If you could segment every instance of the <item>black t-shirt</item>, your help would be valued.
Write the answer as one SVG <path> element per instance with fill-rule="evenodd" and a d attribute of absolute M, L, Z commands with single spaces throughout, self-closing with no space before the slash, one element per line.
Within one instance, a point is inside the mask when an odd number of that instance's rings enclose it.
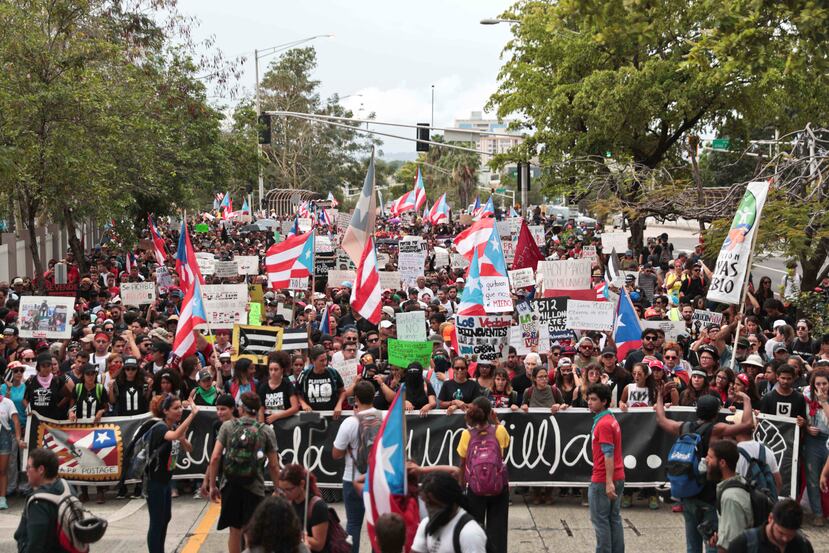
<path fill-rule="evenodd" d="M 53 375 L 49 387 L 43 387 L 39 382 L 36 375 L 32 375 L 26 383 L 25 398 L 28 401 L 32 411 L 37 413 L 42 416 L 58 420 L 62 420 L 66 418 L 67 409 L 59 406 L 65 395 L 65 388 L 66 378 L 62 376 L 57 377 Z"/>
<path fill-rule="evenodd" d="M 262 382 L 257 388 L 257 392 L 259 396 L 261 404 L 264 408 L 266 413 L 284 410 L 290 408 L 290 398 L 296 393 L 294 387 L 287 378 L 282 378 L 280 385 L 276 388 L 271 388 L 268 381 Z"/>
<path fill-rule="evenodd" d="M 520 406 L 523 400 L 523 395 L 526 389 L 530 388 L 533 384 L 531 378 L 527 375 L 525 371 L 520 374 L 514 377 L 511 382 L 513 390 L 518 394 L 517 402 Z"/>
<path fill-rule="evenodd" d="M 787 544 L 783 553 L 814 553 L 811 543 L 810 543 L 799 531 L 792 540 Z M 747 536 L 752 530 L 748 530 L 737 537 L 729 544 L 728 553 L 755 553 L 748 548 Z M 756 553 L 781 553 L 777 546 L 770 542 L 763 526 L 760 530 L 758 538 L 758 546 Z"/>
<path fill-rule="evenodd" d="M 145 393 L 146 385 L 137 381 L 125 381 L 120 385 L 117 380 L 113 385 L 114 394 L 116 398 L 116 410 L 118 415 L 123 416 L 128 416 L 146 413 L 149 409 L 149 405 Z"/>
<path fill-rule="evenodd" d="M 306 532 L 309 536 L 312 535 L 312 528 L 317 525 L 329 522 L 328 505 L 321 499 L 317 499 L 315 502 L 313 498 L 311 500 L 313 506 L 307 520 Z M 296 514 L 300 521 L 304 520 L 306 515 L 306 505 L 303 501 L 302 503 L 292 503 Z M 326 539 L 326 543 L 322 550 L 314 553 L 329 553 L 330 549 L 328 543 L 328 539 Z M 329 526 L 329 533 L 332 531 Z"/>
<path fill-rule="evenodd" d="M 82 384 L 75 385 L 75 401 L 74 410 L 77 418 L 91 418 L 95 416 L 98 410 L 107 409 L 109 404 L 106 391 L 101 384 L 96 383 L 92 389 L 88 389 Z"/>
<path fill-rule="evenodd" d="M 796 417 L 800 416 L 806 418 L 807 414 L 806 403 L 803 395 L 799 392 L 793 390 L 790 395 L 782 395 L 775 389 L 768 393 L 761 399 L 759 409 L 762 413 L 790 417 Z"/>
<path fill-rule="evenodd" d="M 158 451 L 154 460 L 150 462 L 148 469 L 150 478 L 154 481 L 164 483 L 170 482 L 177 458 L 180 454 L 181 450 L 178 440 L 172 442 L 165 439 L 164 436 L 169 429 L 165 424 L 157 424 L 149 430 L 150 434 L 148 439 L 151 452 Z"/>
<path fill-rule="evenodd" d="M 801 357 L 807 363 L 811 364 L 814 359 L 814 357 L 820 350 L 820 344 L 816 341 L 801 342 L 799 339 L 795 339 L 789 347 L 790 354 L 797 355 Z"/>
<path fill-rule="evenodd" d="M 467 404 L 472 402 L 476 398 L 482 395 L 480 386 L 475 380 L 468 380 L 461 384 L 457 383 L 454 379 L 444 382 L 438 399 L 441 401 L 450 401 L 458 399 Z"/>
<path fill-rule="evenodd" d="M 299 376 L 298 387 L 300 392 L 307 403 L 316 411 L 332 410 L 336 407 L 340 392 L 344 386 L 343 380 L 337 371 L 329 368 L 321 374 L 316 374 L 312 368 L 308 368 Z"/>

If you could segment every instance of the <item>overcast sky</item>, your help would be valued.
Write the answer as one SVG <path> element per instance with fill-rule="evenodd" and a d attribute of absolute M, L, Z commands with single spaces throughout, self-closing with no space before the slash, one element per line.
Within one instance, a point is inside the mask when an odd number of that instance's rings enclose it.
<path fill-rule="evenodd" d="M 496 17 L 513 3 L 508 0 L 422 0 L 418 2 L 367 0 L 236 0 L 180 0 L 179 7 L 184 14 L 196 16 L 200 21 L 196 37 L 216 36 L 216 46 L 230 57 L 249 52 L 243 86 L 252 93 L 254 82 L 253 51 L 320 34 L 335 34 L 333 39 L 319 39 L 313 42 L 318 54 L 318 67 L 314 77 L 321 81 L 321 96 L 363 94 L 343 100 L 343 104 L 356 111 L 363 105 L 365 114 L 374 110 L 379 120 L 414 124 L 431 120 L 431 85 L 435 84 L 435 126 L 451 126 L 455 119 L 468 117 L 470 111 L 481 110 L 495 88 L 501 52 L 510 35 L 508 24 L 485 26 L 478 22 L 483 18 Z M 386 154 L 414 150 L 414 143 L 384 138 Z M 406 134 L 413 134 L 413 129 L 399 129 Z"/>

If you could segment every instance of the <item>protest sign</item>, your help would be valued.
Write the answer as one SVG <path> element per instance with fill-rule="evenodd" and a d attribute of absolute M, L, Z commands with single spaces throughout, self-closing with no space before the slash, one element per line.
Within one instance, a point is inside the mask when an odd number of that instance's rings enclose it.
<path fill-rule="evenodd" d="M 510 234 L 513 236 L 517 236 L 520 231 L 522 219 L 521 217 L 512 217 L 505 220 L 509 223 L 510 229 Z"/>
<path fill-rule="evenodd" d="M 328 287 L 342 287 L 344 282 L 352 283 L 353 284 L 356 279 L 356 271 L 352 270 L 330 270 L 328 273 Z"/>
<path fill-rule="evenodd" d="M 71 283 L 59 284 L 48 281 L 46 283 L 46 294 L 49 296 L 58 296 L 75 298 L 78 294 L 79 283 L 76 281 Z"/>
<path fill-rule="evenodd" d="M 247 320 L 248 286 L 244 284 L 220 284 L 216 285 L 201 285 L 203 302 L 207 317 L 207 326 L 212 329 L 231 329 L 236 324 L 241 324 Z"/>
<path fill-rule="evenodd" d="M 516 304 L 516 309 L 518 313 L 519 328 L 521 332 L 521 340 L 523 348 L 532 350 L 533 348 L 538 346 L 540 337 L 539 332 L 538 316 L 534 313 L 531 304 L 525 300 Z"/>
<path fill-rule="evenodd" d="M 276 307 L 275 315 L 281 315 L 289 324 L 293 324 L 294 318 L 294 312 L 293 305 L 289 306 L 282 302 L 279 302 Z"/>
<path fill-rule="evenodd" d="M 418 276 L 424 276 L 424 265 L 426 252 L 422 251 L 416 251 L 404 252 L 400 251 L 398 258 L 398 269 L 400 273 L 403 284 L 408 287 L 416 285 L 416 280 Z"/>
<path fill-rule="evenodd" d="M 202 275 L 211 275 L 214 273 L 215 263 L 216 262 L 214 254 L 210 252 L 196 252 L 195 255 L 197 264 Z"/>
<path fill-rule="evenodd" d="M 313 227 L 313 219 L 310 217 L 300 217 L 296 220 L 298 220 L 298 225 L 300 232 L 304 233 L 310 231 Z"/>
<path fill-rule="evenodd" d="M 19 336 L 23 338 L 66 339 L 70 338 L 72 333 L 71 318 L 74 314 L 74 307 L 75 301 L 74 297 L 46 296 L 32 296 L 22 295 L 19 300 L 18 321 Z"/>
<path fill-rule="evenodd" d="M 320 253 L 332 253 L 334 249 L 331 239 L 327 236 L 319 235 L 314 237 L 314 242 L 315 252 Z"/>
<path fill-rule="evenodd" d="M 169 272 L 167 268 L 163 266 L 156 267 L 155 277 L 156 275 L 156 284 L 160 292 L 166 293 L 173 284 L 172 276 Z"/>
<path fill-rule="evenodd" d="M 336 249 L 336 259 L 335 268 L 339 270 L 355 270 L 356 267 L 354 263 L 348 255 L 343 249 Z"/>
<path fill-rule="evenodd" d="M 469 266 L 470 262 L 462 254 L 458 253 L 451 253 L 451 269 L 465 269 Z"/>
<path fill-rule="evenodd" d="M 248 302 L 248 319 L 247 324 L 254 326 L 258 326 L 261 325 L 262 319 L 262 304 L 255 302 Z"/>
<path fill-rule="evenodd" d="M 567 308 L 566 325 L 568 329 L 587 330 L 612 331 L 615 315 L 615 305 L 609 302 L 588 301 L 574 300 L 572 299 L 568 301 Z"/>
<path fill-rule="evenodd" d="M 339 374 L 343 381 L 345 388 L 348 388 L 354 384 L 357 376 L 359 364 L 359 360 L 355 358 L 356 359 L 341 359 L 335 362 L 332 361 L 331 365 Z"/>
<path fill-rule="evenodd" d="M 549 261 L 539 261 L 537 270 L 542 276 L 543 286 L 545 290 L 580 290 L 591 289 L 591 264 L 589 259 L 567 259 L 569 260 Z"/>
<path fill-rule="evenodd" d="M 531 267 L 508 271 L 509 277 L 513 289 L 535 286 L 535 276 Z"/>
<path fill-rule="evenodd" d="M 421 341 L 408 341 L 388 338 L 388 360 L 390 365 L 405 368 L 412 362 L 418 362 L 424 367 L 428 367 L 430 364 L 433 346 L 431 342 Z"/>
<path fill-rule="evenodd" d="M 401 277 L 399 271 L 384 271 L 378 271 L 381 289 L 385 290 L 388 289 L 395 291 L 399 290 L 401 285 Z"/>
<path fill-rule="evenodd" d="M 539 314 L 539 327 L 546 327 L 549 340 L 554 341 L 565 339 L 569 339 L 573 337 L 573 332 L 569 330 L 566 323 L 567 313 L 568 297 L 534 298 L 533 303 L 534 310 Z"/>
<path fill-rule="evenodd" d="M 281 233 L 283 237 L 290 233 L 294 223 L 294 219 L 290 219 L 288 220 L 282 221 L 281 226 Z"/>
<path fill-rule="evenodd" d="M 461 213 L 459 217 L 459 221 L 460 225 L 465 226 L 471 225 L 473 221 L 473 220 L 471 215 L 467 213 Z"/>
<path fill-rule="evenodd" d="M 377 257 L 378 269 L 382 270 L 390 263 L 391 259 L 390 254 L 382 252 L 377 252 L 376 255 Z"/>
<path fill-rule="evenodd" d="M 512 234 L 512 229 L 511 224 L 509 220 L 502 220 L 500 221 L 496 221 L 496 228 L 498 232 L 499 236 L 502 240 L 511 238 Z"/>
<path fill-rule="evenodd" d="M 543 225 L 530 225 L 528 227 L 531 233 L 536 244 L 540 247 L 544 246 L 546 244 L 545 231 Z"/>
<path fill-rule="evenodd" d="M 522 327 L 517 325 L 510 327 L 509 344 L 512 347 L 516 349 L 516 355 L 521 356 L 527 355 L 531 350 L 527 346 L 523 336 Z"/>
<path fill-rule="evenodd" d="M 259 275 L 259 256 L 253 255 L 255 256 L 235 256 L 234 259 L 237 265 L 239 275 Z"/>
<path fill-rule="evenodd" d="M 691 321 L 698 321 L 704 325 L 710 324 L 721 325 L 723 320 L 723 316 L 722 313 L 711 311 L 705 310 L 695 309 L 692 316 Z"/>
<path fill-rule="evenodd" d="M 601 234 L 601 243 L 603 252 L 609 254 L 614 248 L 618 254 L 621 254 L 629 249 L 628 244 L 628 234 L 625 232 L 610 232 Z"/>
<path fill-rule="evenodd" d="M 449 251 L 445 248 L 435 246 L 434 250 L 435 254 L 434 261 L 434 269 L 439 270 L 448 267 L 450 263 Z"/>
<path fill-rule="evenodd" d="M 401 340 L 414 341 L 426 341 L 426 320 L 424 311 L 406 312 L 396 313 L 395 317 L 396 321 L 397 338 Z"/>
<path fill-rule="evenodd" d="M 237 324 L 233 325 L 232 340 L 233 353 L 231 358 L 234 362 L 241 358 L 246 358 L 258 364 L 266 364 L 268 352 L 281 349 L 284 330 L 280 327 L 270 326 L 242 325 Z"/>
<path fill-rule="evenodd" d="M 254 284 L 248 284 L 248 293 L 249 301 L 264 304 L 264 293 L 262 285 L 263 284 L 258 283 Z"/>
<path fill-rule="evenodd" d="M 324 278 L 328 278 L 329 271 L 336 268 L 336 258 L 328 253 L 327 255 L 322 254 L 318 255 L 315 255 L 314 264 L 315 262 L 314 273 L 317 279 Z"/>
<path fill-rule="evenodd" d="M 508 315 L 493 315 L 489 316 L 455 316 L 460 354 L 469 358 L 475 357 L 478 361 L 495 361 L 499 359 L 505 359 L 507 355 L 512 317 Z"/>
<path fill-rule="evenodd" d="M 487 313 L 497 313 L 512 312 L 513 306 L 511 291 L 508 277 L 504 276 L 480 276 L 479 282 L 483 295 L 483 305 Z M 476 286 L 472 278 L 466 285 L 469 286 Z"/>
<path fill-rule="evenodd" d="M 591 260 L 591 264 L 597 262 L 598 258 L 597 250 L 596 246 L 591 245 L 587 245 L 582 248 L 582 258 Z"/>
<path fill-rule="evenodd" d="M 515 248 L 516 244 L 511 237 L 503 237 L 502 240 L 502 250 L 504 257 L 505 261 L 508 265 L 512 265 L 515 257 Z"/>
<path fill-rule="evenodd" d="M 125 282 L 120 284 L 120 296 L 123 304 L 133 306 L 137 306 L 151 304 L 155 299 L 155 284 L 151 282 L 141 282 L 131 283 Z"/>
<path fill-rule="evenodd" d="M 352 218 L 352 213 L 338 212 L 336 220 L 336 226 L 338 234 L 343 234 L 349 226 Z"/>
<path fill-rule="evenodd" d="M 194 228 L 194 232 L 199 233 L 208 233 L 210 229 L 209 230 L 209 225 L 206 223 L 198 223 L 200 224 L 196 224 Z"/>
<path fill-rule="evenodd" d="M 398 245 L 400 253 L 406 253 L 426 251 L 426 242 L 421 236 L 413 236 L 406 236 L 401 240 L 400 240 Z"/>
<path fill-rule="evenodd" d="M 643 328 L 657 329 L 664 332 L 666 341 L 676 341 L 680 334 L 689 334 L 689 332 L 685 325 L 684 321 L 654 321 L 642 320 L 641 324 Z"/>
<path fill-rule="evenodd" d="M 236 260 L 224 261 L 219 261 L 217 260 L 214 265 L 214 277 L 219 278 L 232 278 L 239 275 L 238 266 Z"/>

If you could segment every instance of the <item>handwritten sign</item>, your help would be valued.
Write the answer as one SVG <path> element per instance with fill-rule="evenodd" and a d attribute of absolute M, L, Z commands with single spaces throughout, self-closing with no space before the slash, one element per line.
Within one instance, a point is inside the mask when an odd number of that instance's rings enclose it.
<path fill-rule="evenodd" d="M 389 289 L 395 291 L 399 290 L 401 286 L 401 277 L 399 271 L 378 271 L 381 289 Z"/>
<path fill-rule="evenodd" d="M 398 339 L 409 341 L 426 341 L 426 323 L 424 311 L 413 311 L 411 312 L 402 312 L 395 315 Z"/>
<path fill-rule="evenodd" d="M 624 232 L 610 232 L 601 234 L 601 241 L 603 252 L 610 253 L 614 248 L 619 255 L 628 249 L 628 234 Z"/>
<path fill-rule="evenodd" d="M 450 259 L 449 252 L 447 249 L 435 246 L 434 250 L 435 254 L 434 261 L 434 266 L 436 270 L 437 270 L 450 266 Z"/>
<path fill-rule="evenodd" d="M 483 294 L 483 300 L 484 308 L 487 313 L 495 313 L 512 312 L 513 305 L 509 281 L 508 277 L 496 276 L 488 276 L 479 278 Z M 471 282 L 467 286 L 474 286 Z"/>
<path fill-rule="evenodd" d="M 615 305 L 609 302 L 583 301 L 570 299 L 567 305 L 567 313 L 566 326 L 570 329 L 589 330 L 608 331 L 612 331 L 615 314 Z"/>
<path fill-rule="evenodd" d="M 700 321 L 701 324 L 705 325 L 710 324 L 721 325 L 722 323 L 723 317 L 722 313 L 712 311 L 695 309 L 693 313 L 691 321 Z"/>
<path fill-rule="evenodd" d="M 157 267 L 155 272 L 156 282 L 159 291 L 166 293 L 169 288 L 173 285 L 172 275 L 169 273 L 168 269 L 164 266 Z"/>
<path fill-rule="evenodd" d="M 470 262 L 462 254 L 456 253 L 451 253 L 451 269 L 465 269 L 469 266 Z"/>
<path fill-rule="evenodd" d="M 151 304 L 155 299 L 155 284 L 151 282 L 125 283 L 120 284 L 120 294 L 122 302 L 126 305 L 130 305 L 135 306 Z"/>
<path fill-rule="evenodd" d="M 259 256 L 253 255 L 255 256 L 235 256 L 234 259 L 237 265 L 239 275 L 259 275 Z"/>
<path fill-rule="evenodd" d="M 569 260 L 549 261 L 543 261 L 539 262 L 537 271 L 542 274 L 543 285 L 545 290 L 583 290 L 591 288 L 591 263 L 589 259 L 567 259 Z"/>
<path fill-rule="evenodd" d="M 684 321 L 652 321 L 642 320 L 641 324 L 643 328 L 647 328 L 661 330 L 665 335 L 666 340 L 671 341 L 676 341 L 680 334 L 689 334 L 689 332 L 685 325 Z"/>
<path fill-rule="evenodd" d="M 254 326 L 261 326 L 262 316 L 262 304 L 258 302 L 250 302 L 248 305 L 248 324 Z"/>
<path fill-rule="evenodd" d="M 313 219 L 309 217 L 301 217 L 297 218 L 299 230 L 304 233 L 310 231 L 313 227 Z"/>
<path fill-rule="evenodd" d="M 196 252 L 195 255 L 197 264 L 202 275 L 212 275 L 214 272 L 216 260 L 214 254 L 210 252 Z"/>
<path fill-rule="evenodd" d="M 512 315 L 491 315 L 487 316 L 456 316 L 456 327 L 460 351 L 460 355 L 469 358 L 475 358 L 480 361 L 496 361 L 507 356 L 512 319 Z"/>
<path fill-rule="evenodd" d="M 356 359 L 343 359 L 336 362 L 332 362 L 332 366 L 340 375 L 343 381 L 345 388 L 347 388 L 353 385 L 357 376 L 359 364 L 359 360 L 355 358 Z"/>
<path fill-rule="evenodd" d="M 331 239 L 327 236 L 320 235 L 315 237 L 314 242 L 315 252 L 322 253 L 332 253 L 334 249 Z"/>
<path fill-rule="evenodd" d="M 534 240 L 539 247 L 544 246 L 546 242 L 544 226 L 542 225 L 530 225 L 528 227 Z"/>
<path fill-rule="evenodd" d="M 591 263 L 596 263 L 598 259 L 597 249 L 596 246 L 590 245 L 585 245 L 582 250 L 582 258 L 591 260 Z"/>
<path fill-rule="evenodd" d="M 399 367 L 406 367 L 413 362 L 418 362 L 424 367 L 428 367 L 430 363 L 433 346 L 431 342 L 423 341 L 407 341 L 389 338 L 388 341 L 388 348 L 389 364 Z"/>
<path fill-rule="evenodd" d="M 400 273 L 404 286 L 416 286 L 417 277 L 424 275 L 424 266 L 426 251 L 417 251 L 403 252 L 399 253 L 398 260 L 398 269 Z"/>
<path fill-rule="evenodd" d="M 352 213 L 338 212 L 336 220 L 336 226 L 338 234 L 343 234 L 346 230 L 350 224 L 352 217 Z"/>
<path fill-rule="evenodd" d="M 348 282 L 353 283 L 356 279 L 356 271 L 352 270 L 330 270 L 328 273 L 328 287 L 339 287 L 343 285 L 343 282 Z"/>
<path fill-rule="evenodd" d="M 216 260 L 214 266 L 214 271 L 213 275 L 218 278 L 230 278 L 238 276 L 239 272 L 237 263 L 235 260 L 225 261 L 220 261 Z"/>
<path fill-rule="evenodd" d="M 533 303 L 534 310 L 539 314 L 539 328 L 546 328 L 548 339 L 553 340 L 570 339 L 573 335 L 572 331 L 568 329 L 566 322 L 567 314 L 568 297 L 534 298 Z"/>
<path fill-rule="evenodd" d="M 513 289 L 534 286 L 535 282 L 535 276 L 531 267 L 508 271 L 509 277 Z"/>
<path fill-rule="evenodd" d="M 248 286 L 244 284 L 220 284 L 218 285 L 205 285 L 201 286 L 204 305 L 207 317 L 207 325 L 212 329 L 232 329 L 235 324 L 243 324 L 247 320 Z"/>

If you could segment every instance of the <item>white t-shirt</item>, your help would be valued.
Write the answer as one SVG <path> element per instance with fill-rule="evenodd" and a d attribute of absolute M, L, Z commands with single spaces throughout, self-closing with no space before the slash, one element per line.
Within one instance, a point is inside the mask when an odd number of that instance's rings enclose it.
<path fill-rule="evenodd" d="M 336 351 L 331 358 L 331 365 L 337 365 L 341 364 L 345 360 L 343 351 Z M 365 352 L 362 347 L 358 347 L 358 350 L 356 354 L 356 358 L 359 359 Z"/>
<path fill-rule="evenodd" d="M 107 366 L 107 360 L 110 354 L 106 353 L 103 355 L 99 355 L 96 353 L 92 353 L 89 357 L 89 363 L 97 366 L 99 375 L 106 372 Z"/>
<path fill-rule="evenodd" d="M 4 396 L 0 396 L 0 424 L 5 429 L 11 431 L 12 429 L 11 417 L 18 414 L 14 402 L 10 399 Z"/>
<path fill-rule="evenodd" d="M 437 535 L 432 535 L 427 537 L 425 529 L 429 519 L 425 518 L 419 524 L 411 549 L 420 553 L 455 553 L 453 539 L 455 526 L 460 518 L 467 512 L 459 508 L 457 513 L 446 525 L 442 527 Z M 474 521 L 469 521 L 460 532 L 459 540 L 462 553 L 485 553 L 487 540 L 484 530 Z"/>
<path fill-rule="evenodd" d="M 779 472 L 779 466 L 773 452 L 766 445 L 754 440 L 739 442 L 738 448 L 745 450 L 752 459 L 759 459 L 759 451 L 761 446 L 765 448 L 765 460 L 772 474 Z M 736 465 L 736 473 L 741 475 L 747 477 L 748 464 L 741 454 Z"/>
<path fill-rule="evenodd" d="M 351 482 L 355 478 L 361 475 L 354 467 L 354 463 L 353 458 L 356 454 L 356 449 L 358 448 L 359 416 L 372 414 L 382 419 L 384 412 L 374 408 L 370 408 L 360 412 L 359 414 L 347 417 L 340 426 L 336 435 L 333 446 L 338 449 L 345 451 L 345 465 L 343 475 L 343 481 Z"/>

